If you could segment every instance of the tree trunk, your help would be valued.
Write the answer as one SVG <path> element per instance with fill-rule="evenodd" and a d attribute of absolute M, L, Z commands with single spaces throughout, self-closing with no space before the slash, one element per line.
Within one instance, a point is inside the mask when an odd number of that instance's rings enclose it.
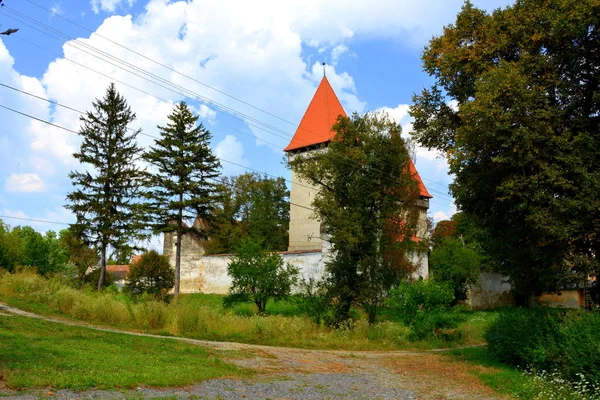
<path fill-rule="evenodd" d="M 99 291 L 103 288 L 105 280 L 106 272 L 106 245 L 104 241 L 101 246 L 101 251 L 100 268 L 100 272 L 97 290 Z"/>
<path fill-rule="evenodd" d="M 177 226 L 176 254 L 175 267 L 174 297 L 178 297 L 180 290 L 180 266 L 181 262 L 182 232 L 182 206 L 183 196 L 181 193 L 179 196 L 179 206 Z"/>

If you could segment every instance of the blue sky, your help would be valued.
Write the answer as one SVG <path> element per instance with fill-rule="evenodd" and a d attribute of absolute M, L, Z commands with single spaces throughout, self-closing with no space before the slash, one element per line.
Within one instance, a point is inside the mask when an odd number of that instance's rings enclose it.
<path fill-rule="evenodd" d="M 0 36 L 0 83 L 81 110 L 90 110 L 92 99 L 102 97 L 109 82 L 114 80 L 139 118 L 132 126 L 156 136 L 156 124 L 164 124 L 174 102 L 186 100 L 202 118 L 203 124 L 213 132 L 213 149 L 223 160 L 223 174 L 232 175 L 246 171 L 233 163 L 289 179 L 289 171 L 284 168 L 282 148 L 289 142 L 322 76 L 321 62 L 327 62 L 327 76 L 348 113 L 385 109 L 409 131 L 411 122 L 407 112 L 413 94 L 432 82 L 421 69 L 420 54 L 430 38 L 441 33 L 444 25 L 452 23 L 463 2 L 459 0 L 399 0 L 357 1 L 339 0 L 239 1 L 223 0 L 153 1 L 136 0 L 5 0 L 6 7 L 0 8 L 0 31 L 10 27 L 21 29 L 13 36 Z M 6 217 L 72 222 L 74 218 L 63 207 L 66 195 L 71 189 L 68 171 L 80 168 L 71 155 L 80 145 L 77 135 L 0 108 L 0 213 L 10 225 L 29 224 L 42 231 L 62 229 L 63 225 L 23 221 Z M 429 215 L 436 221 L 450 216 L 456 211 L 446 187 L 451 181 L 445 160 L 434 152 L 416 148 L 416 166 L 433 197 Z M 78 113 L 0 86 L 0 104 L 75 131 L 79 129 Z M 472 3 L 489 11 L 512 3 L 504 0 L 479 0 Z M 153 139 L 140 135 L 140 144 L 149 145 Z M 137 68 L 136 74 L 154 74 L 137 76 L 123 69 Z M 151 80 L 164 79 L 159 86 Z M 161 245 L 154 239 L 152 247 Z"/>

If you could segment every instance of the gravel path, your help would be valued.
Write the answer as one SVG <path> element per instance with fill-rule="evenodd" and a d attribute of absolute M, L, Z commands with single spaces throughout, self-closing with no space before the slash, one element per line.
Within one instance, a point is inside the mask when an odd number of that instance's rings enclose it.
<path fill-rule="evenodd" d="M 225 342 L 215 342 L 155 335 L 94 326 L 89 324 L 33 314 L 0 303 L 0 312 L 3 316 L 18 315 L 74 326 L 81 326 L 102 331 L 179 341 L 220 350 L 233 350 L 230 357 L 221 357 L 227 362 L 258 371 L 259 375 L 251 379 L 217 379 L 205 381 L 188 387 L 159 389 L 143 387 L 125 391 L 107 391 L 91 390 L 80 392 L 65 390 L 50 391 L 44 390 L 22 393 L 0 389 L 0 398 L 21 400 L 45 398 L 66 399 L 149 399 L 153 398 L 214 399 L 499 399 L 492 391 L 481 384 L 465 365 L 449 361 L 437 351 L 421 352 L 398 351 L 382 352 L 323 351 L 274 347 Z M 235 356 L 237 351 L 243 351 L 245 355 L 242 359 Z"/>

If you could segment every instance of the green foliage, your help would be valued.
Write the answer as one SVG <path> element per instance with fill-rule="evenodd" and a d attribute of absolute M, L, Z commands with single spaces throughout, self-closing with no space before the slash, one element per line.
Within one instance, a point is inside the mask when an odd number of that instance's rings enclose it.
<path fill-rule="evenodd" d="M 334 311 L 334 303 L 328 292 L 327 287 L 324 281 L 315 281 L 314 278 L 305 279 L 301 278 L 297 287 L 299 293 L 294 296 L 293 301 L 301 312 L 311 318 L 314 323 L 319 325 L 324 324 L 329 326 L 335 324 Z"/>
<path fill-rule="evenodd" d="M 229 294 L 224 300 L 224 304 L 232 304 L 237 302 L 248 301 L 254 302 L 258 308 L 259 314 L 265 314 L 267 301 L 272 298 L 274 301 L 285 300 L 291 293 L 292 286 L 297 282 L 298 269 L 290 264 L 284 265 L 283 258 L 279 255 L 266 252 L 258 243 L 248 240 L 243 240 L 228 266 L 228 274 L 232 279 Z"/>
<path fill-rule="evenodd" d="M 514 366 L 531 367 L 539 370 L 552 371 L 556 370 L 564 377 L 574 381 L 578 380 L 578 374 L 583 374 L 592 382 L 600 381 L 600 315 L 596 313 L 591 313 L 572 311 L 565 311 L 550 309 L 509 309 L 502 313 L 499 317 L 489 328 L 485 335 L 490 353 L 495 359 Z"/>
<path fill-rule="evenodd" d="M 35 267 L 41 275 L 48 275 L 54 273 L 61 272 L 64 268 L 69 256 L 57 237 L 55 231 L 48 231 L 44 236 L 29 226 L 19 226 L 13 229 L 4 224 L 0 220 L 0 267 L 12 271 L 19 265 L 24 266 Z"/>
<path fill-rule="evenodd" d="M 190 233 L 202 238 L 208 238 L 205 223 L 211 221 L 215 202 L 218 196 L 218 186 L 214 181 L 219 175 L 220 162 L 212 152 L 210 145 L 211 133 L 198 121 L 199 117 L 194 115 L 185 102 L 180 102 L 168 117 L 169 123 L 165 127 L 158 126 L 161 136 L 144 156 L 145 160 L 152 164 L 153 168 L 149 174 L 149 205 L 155 232 L 177 232 L 174 294 L 178 296 L 180 285 L 181 242 L 182 233 Z M 186 226 L 184 220 L 195 220 L 198 217 L 203 223 Z"/>
<path fill-rule="evenodd" d="M 453 289 L 455 301 L 467 300 L 468 285 L 476 283 L 480 275 L 480 257 L 477 251 L 470 246 L 465 245 L 462 240 L 451 237 L 446 237 L 431 253 L 429 259 L 429 267 L 432 275 L 437 282 L 442 282 L 446 283 Z"/>
<path fill-rule="evenodd" d="M 248 237 L 255 241 L 261 242 L 265 250 L 272 251 L 282 251 L 287 249 L 288 243 L 289 207 L 289 194 L 284 178 L 273 179 L 254 173 L 246 173 L 236 177 L 223 179 L 223 195 L 215 212 L 215 223 L 212 227 L 210 237 L 205 246 L 207 252 L 213 254 L 233 252 L 243 238 Z"/>
<path fill-rule="evenodd" d="M 16 233 L 10 227 L 0 220 L 0 268 L 10 271 L 13 271 L 17 265 L 22 264 L 25 257 L 24 252 L 24 244 L 22 239 L 16 235 Z"/>
<path fill-rule="evenodd" d="M 73 228 L 70 228 L 59 231 L 59 241 L 60 245 L 64 250 L 68 256 L 68 262 L 72 264 L 75 268 L 71 277 L 76 279 L 79 283 L 86 281 L 86 273 L 89 268 L 97 265 L 98 261 L 98 256 L 96 251 L 84 243 L 82 239 Z M 100 270 L 96 276 L 96 282 L 99 280 Z"/>
<path fill-rule="evenodd" d="M 600 246 L 599 199 L 600 181 L 597 166 L 600 162 L 600 95 L 600 81 L 597 71 L 600 60 L 600 4 L 596 1 L 549 0 L 545 1 L 521 0 L 510 6 L 488 14 L 467 2 L 453 24 L 446 27 L 442 35 L 431 40 L 423 55 L 424 68 L 435 80 L 434 86 L 415 96 L 411 112 L 416 139 L 423 146 L 444 151 L 456 180 L 451 189 L 459 207 L 474 217 L 489 239 L 481 242 L 488 254 L 497 260 L 494 266 L 497 272 L 510 276 L 511 283 L 519 296 L 532 298 L 533 293 L 558 289 L 571 278 L 572 257 L 585 257 L 594 262 L 597 274 Z"/>
<path fill-rule="evenodd" d="M 83 276 L 81 283 L 82 283 L 89 287 L 96 287 L 100 279 L 101 269 L 99 268 L 95 268 Z M 103 280 L 103 284 L 102 288 L 106 288 L 110 286 L 114 283 L 114 279 L 111 273 L 107 272 Z"/>
<path fill-rule="evenodd" d="M 452 289 L 446 283 L 438 283 L 432 279 L 426 280 L 420 279 L 413 282 L 404 281 L 396 288 L 391 290 L 388 305 L 391 309 L 391 314 L 402 321 L 406 325 L 412 328 L 409 338 L 413 340 L 422 340 L 435 336 L 447 340 L 457 340 L 460 333 L 453 330 L 466 320 L 464 316 L 450 307 L 454 300 Z"/>
<path fill-rule="evenodd" d="M 311 152 L 309 157 L 300 153 L 290 160 L 289 165 L 305 181 L 320 188 L 313 201 L 312 205 L 321 220 L 321 233 L 331 244 L 333 257 L 326 265 L 327 275 L 326 280 L 331 297 L 336 299 L 336 320 L 341 322 L 350 318 L 350 308 L 355 301 L 359 301 L 368 311 L 370 323 L 374 323 L 378 308 L 383 302 L 390 288 L 411 271 L 411 266 L 405 255 L 406 250 L 413 247 L 412 239 L 417 232 L 418 210 L 416 203 L 419 197 L 418 188 L 407 167 L 410 159 L 401 135 L 401 127 L 385 115 L 369 114 L 362 116 L 355 114 L 350 118 L 340 117 L 333 128 L 337 135 L 329 144 L 326 151 Z"/>
<path fill-rule="evenodd" d="M 167 257 L 159 254 L 156 251 L 152 250 L 143 254 L 134 262 L 130 264 L 125 287 L 128 292 L 134 295 L 138 295 L 145 293 L 161 299 L 166 298 L 168 291 L 173 288 L 175 276 Z"/>
<path fill-rule="evenodd" d="M 145 214 L 140 200 L 143 194 L 144 174 L 136 164 L 140 157 L 141 149 L 135 141 L 139 131 L 128 132 L 128 125 L 134 121 L 136 117 L 124 99 L 116 90 L 114 84 L 110 84 L 103 99 L 93 102 L 94 112 L 88 112 L 80 118 L 82 125 L 78 134 L 82 137 L 80 150 L 73 156 L 87 168 L 83 171 L 72 171 L 69 175 L 75 190 L 68 194 L 66 207 L 76 215 L 78 221 L 72 226 L 87 243 L 92 243 L 99 247 L 101 258 L 100 264 L 101 271 L 97 288 L 102 288 L 106 272 L 107 250 L 110 247 L 117 249 L 128 247 L 130 241 L 146 237 Z"/>

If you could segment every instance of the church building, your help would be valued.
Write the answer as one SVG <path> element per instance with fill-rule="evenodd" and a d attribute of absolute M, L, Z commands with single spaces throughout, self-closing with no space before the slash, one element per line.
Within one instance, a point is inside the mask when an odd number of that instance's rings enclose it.
<path fill-rule="evenodd" d="M 346 117 L 347 115 L 326 77 L 324 76 L 299 125 L 290 143 L 284 150 L 288 155 L 289 159 L 314 150 L 328 144 L 336 135 L 332 128 L 340 115 Z M 320 231 L 320 221 L 314 217 L 311 208 L 313 199 L 318 189 L 300 180 L 292 170 L 292 185 L 290 199 L 289 251 L 310 250 L 322 250 L 323 246 Z M 427 211 L 429 207 L 429 201 L 432 197 L 427 190 L 415 167 L 413 162 L 409 159 L 409 170 L 418 184 L 420 198 L 419 205 L 419 225 L 416 239 L 427 236 Z M 420 271 L 424 272 L 421 276 L 427 276 L 427 270 L 426 253 L 411 258 L 413 262 L 420 258 Z"/>
<path fill-rule="evenodd" d="M 304 278 L 320 279 L 324 270 L 325 261 L 329 255 L 329 244 L 321 239 L 320 222 L 312 210 L 312 202 L 318 189 L 301 180 L 292 170 L 292 182 L 290 196 L 290 218 L 288 251 L 280 253 L 286 262 L 297 266 Z M 290 143 L 284 150 L 290 159 L 320 149 L 334 138 L 335 134 L 332 128 L 339 115 L 347 116 L 341 104 L 326 77 L 323 77 Z M 182 240 L 181 275 L 181 293 L 227 293 L 231 280 L 227 274 L 227 266 L 230 260 L 231 255 L 205 255 L 203 242 L 190 235 L 183 235 Z M 408 167 L 419 187 L 419 226 L 415 240 L 427 236 L 427 211 L 429 207 L 429 201 L 432 197 L 428 192 L 411 160 Z M 408 256 L 410 260 L 416 267 L 416 276 L 428 277 L 428 252 L 414 252 Z M 171 265 L 175 266 L 175 257 L 176 233 L 164 233 L 163 254 L 169 258 Z"/>

